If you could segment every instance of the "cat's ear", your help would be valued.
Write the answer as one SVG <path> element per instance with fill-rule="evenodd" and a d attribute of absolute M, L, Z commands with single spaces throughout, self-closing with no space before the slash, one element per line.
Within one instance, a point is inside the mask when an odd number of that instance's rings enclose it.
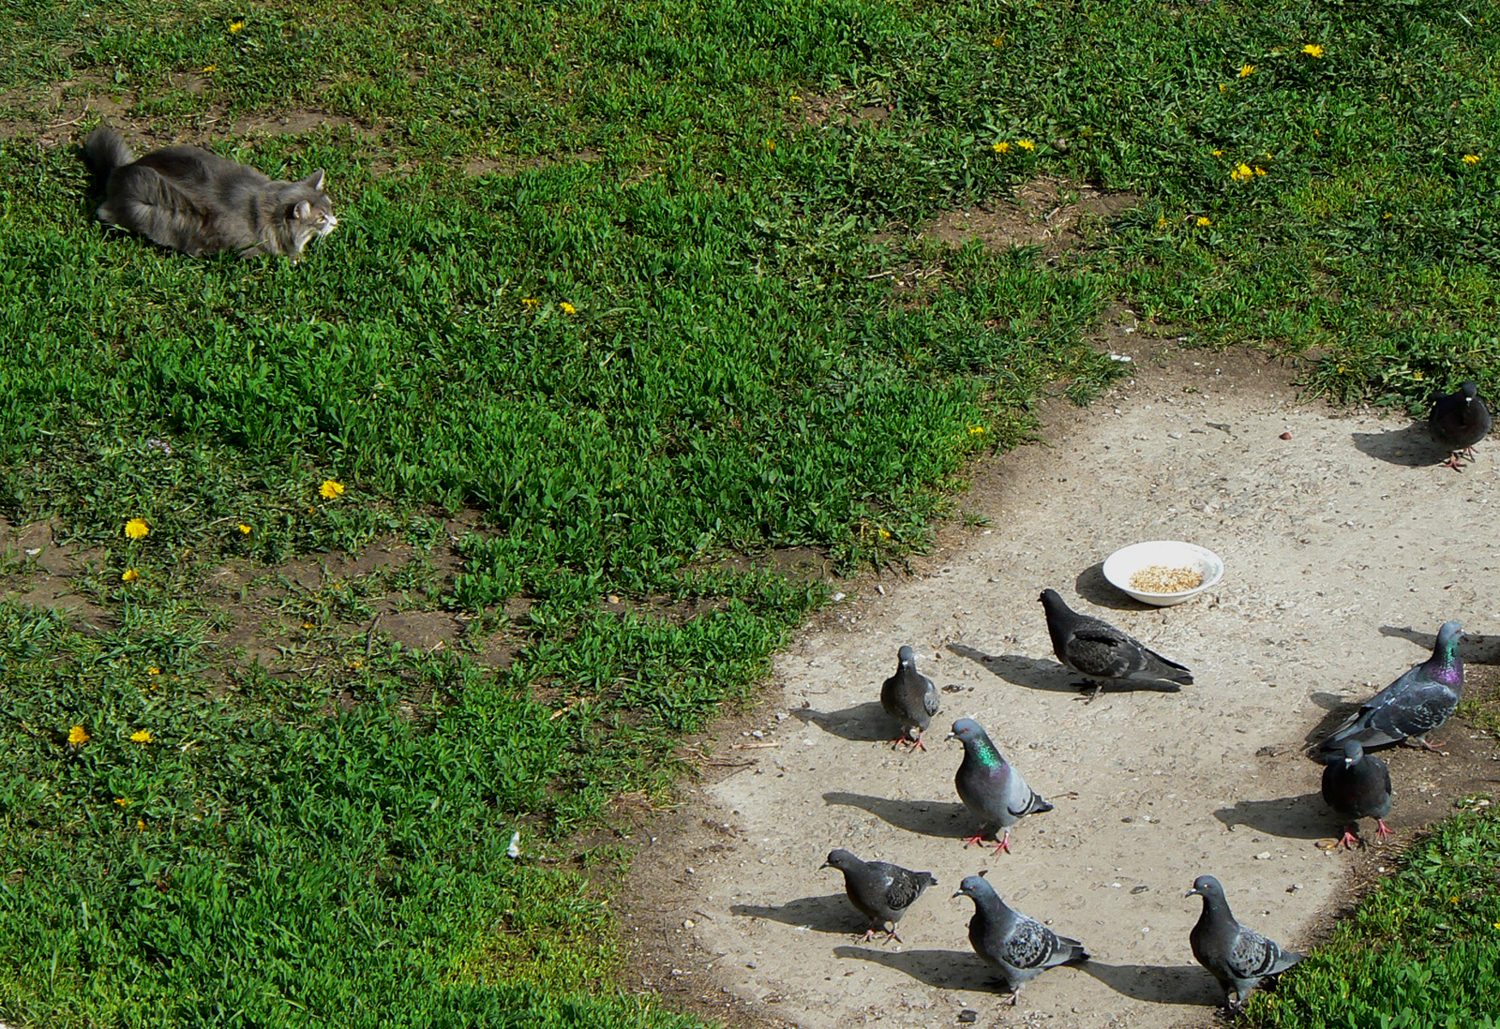
<path fill-rule="evenodd" d="M 314 191 L 322 191 L 324 183 L 325 173 L 323 169 L 319 169 L 302 181 L 302 184 L 307 186 Z"/>
<path fill-rule="evenodd" d="M 304 200 L 298 202 L 295 207 L 293 213 L 294 220 L 303 220 L 309 217 L 311 212 L 311 207 L 308 201 Z"/>

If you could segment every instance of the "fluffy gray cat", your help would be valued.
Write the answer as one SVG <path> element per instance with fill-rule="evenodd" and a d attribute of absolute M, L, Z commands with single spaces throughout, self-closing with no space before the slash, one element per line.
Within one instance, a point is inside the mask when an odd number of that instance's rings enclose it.
<path fill-rule="evenodd" d="M 282 253 L 295 262 L 312 237 L 328 235 L 337 225 L 330 199 L 323 190 L 323 169 L 297 182 L 274 181 L 253 168 L 193 147 L 179 146 L 155 150 L 137 159 L 116 130 L 101 125 L 87 137 L 83 154 L 104 189 L 105 198 L 96 211 L 99 221 L 138 233 L 159 244 L 196 257 L 230 250 L 244 257 Z"/>

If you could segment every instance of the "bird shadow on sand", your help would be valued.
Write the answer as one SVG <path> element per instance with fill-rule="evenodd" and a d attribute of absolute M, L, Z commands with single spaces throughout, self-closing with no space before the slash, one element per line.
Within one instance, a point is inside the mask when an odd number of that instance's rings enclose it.
<path fill-rule="evenodd" d="M 1406 427 L 1388 432 L 1374 433 L 1352 432 L 1353 445 L 1362 453 L 1388 463 L 1409 467 L 1418 467 L 1441 464 L 1450 454 L 1433 436 L 1425 422 L 1415 422 Z"/>
<path fill-rule="evenodd" d="M 1278 837 L 1309 840 L 1320 839 L 1337 834 L 1338 816 L 1331 812 L 1319 792 L 1267 800 L 1241 800 L 1232 807 L 1218 809 L 1214 813 L 1215 818 L 1232 830 L 1241 827 L 1248 827 Z"/>
<path fill-rule="evenodd" d="M 946 648 L 956 655 L 974 661 L 1005 681 L 1030 689 L 1072 693 L 1085 696 L 1092 691 L 1092 685 L 1081 676 L 1055 661 L 1042 660 L 1019 655 L 989 655 L 963 644 L 949 643 Z M 1126 692 L 1181 692 L 1181 686 L 1167 681 L 1137 680 L 1126 680 L 1105 683 L 1103 694 Z"/>
<path fill-rule="evenodd" d="M 1147 965 L 1111 965 L 1093 959 L 1077 966 L 1116 992 L 1133 999 L 1154 1003 L 1213 1007 L 1223 1002 L 1223 992 L 1211 975 L 1198 965 L 1157 966 Z"/>
<path fill-rule="evenodd" d="M 1460 636 L 1459 657 L 1464 663 L 1483 664 L 1500 664 L 1500 636 L 1465 633 Z M 1436 632 L 1421 631 L 1412 627 L 1380 626 L 1380 635 L 1405 639 L 1426 651 L 1425 655 L 1415 654 L 1411 663 L 1415 664 L 1429 657 L 1436 644 Z"/>
<path fill-rule="evenodd" d="M 1004 992 L 1005 988 L 991 967 L 973 953 L 953 950 L 883 950 L 845 945 L 834 948 L 833 952 L 837 958 L 853 958 L 878 964 L 894 969 L 930 986 L 944 989 Z"/>
<path fill-rule="evenodd" d="M 853 908 L 845 894 L 838 893 L 829 895 L 799 898 L 778 907 L 748 904 L 732 904 L 729 911 L 738 916 L 763 918 L 824 933 L 845 935 L 861 933 L 869 924 Z"/>
<path fill-rule="evenodd" d="M 974 826 L 970 824 L 973 820 L 962 804 L 942 801 L 906 801 L 842 792 L 823 793 L 825 804 L 860 808 L 892 825 L 910 832 L 938 838 L 963 839 Z"/>
<path fill-rule="evenodd" d="M 869 701 L 836 711 L 822 712 L 810 709 L 793 709 L 791 714 L 804 723 L 814 724 L 829 734 L 854 742 L 893 742 L 900 732 L 900 726 L 886 714 L 879 702 Z"/>
<path fill-rule="evenodd" d="M 1081 571 L 1075 579 L 1074 590 L 1079 597 L 1097 606 L 1124 611 L 1139 611 L 1154 610 L 1153 606 L 1138 601 L 1123 592 L 1109 582 L 1103 574 L 1103 562 L 1101 561 Z"/>

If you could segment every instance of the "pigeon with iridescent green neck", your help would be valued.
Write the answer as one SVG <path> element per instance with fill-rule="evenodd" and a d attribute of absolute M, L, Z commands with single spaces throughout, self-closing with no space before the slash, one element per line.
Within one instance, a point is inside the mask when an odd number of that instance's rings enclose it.
<path fill-rule="evenodd" d="M 1344 740 L 1355 739 L 1366 749 L 1411 740 L 1429 750 L 1437 751 L 1424 737 L 1446 722 L 1458 705 L 1462 693 L 1464 674 L 1458 648 L 1462 630 L 1458 621 L 1447 621 L 1440 627 L 1432 656 L 1426 661 L 1410 669 L 1365 704 L 1320 744 L 1322 759 L 1328 760 L 1342 755 Z"/>
<path fill-rule="evenodd" d="M 994 853 L 1010 852 L 1008 841 L 1010 828 L 1026 815 L 1051 811 L 1053 807 L 1027 785 L 1021 775 L 998 751 L 984 730 L 972 719 L 964 718 L 954 721 L 949 739 L 960 739 L 965 749 L 964 758 L 955 776 L 956 789 L 966 808 L 982 820 L 981 828 L 974 836 L 965 838 L 965 847 L 982 842 L 988 829 L 998 826 L 1003 832 Z"/>

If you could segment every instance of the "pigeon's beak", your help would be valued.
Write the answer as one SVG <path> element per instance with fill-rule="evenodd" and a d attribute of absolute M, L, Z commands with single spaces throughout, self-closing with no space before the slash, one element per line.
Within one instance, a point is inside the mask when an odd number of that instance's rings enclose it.
<path fill-rule="evenodd" d="M 954 899 L 959 897 L 964 896 L 963 890 L 959 890 L 951 895 L 950 899 Z"/>
<path fill-rule="evenodd" d="M 1343 760 L 1344 765 L 1346 769 L 1352 767 L 1353 764 L 1356 763 L 1354 759 L 1350 757 L 1346 756 Z"/>
<path fill-rule="evenodd" d="M 1188 896 L 1189 897 L 1197 895 L 1202 896 L 1196 888 L 1195 888 L 1189 890 L 1184 896 L 1185 900 Z"/>
<path fill-rule="evenodd" d="M 819 870 L 825 869 L 833 866 L 829 862 L 825 861 L 822 865 L 819 866 Z"/>
<path fill-rule="evenodd" d="M 944 737 L 944 742 L 958 738 L 958 733 L 951 732 Z"/>

